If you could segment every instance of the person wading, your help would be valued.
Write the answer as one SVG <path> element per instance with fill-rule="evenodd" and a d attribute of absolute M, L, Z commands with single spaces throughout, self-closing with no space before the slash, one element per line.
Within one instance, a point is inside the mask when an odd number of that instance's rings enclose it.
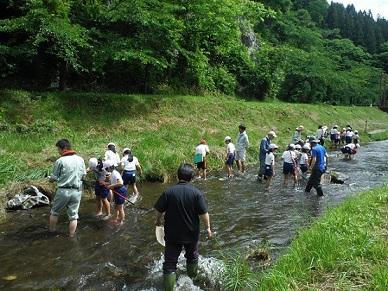
<path fill-rule="evenodd" d="M 235 158 L 237 164 L 238 170 L 242 173 L 246 172 L 245 171 L 246 150 L 248 149 L 249 145 L 249 141 L 248 136 L 246 132 L 246 128 L 245 125 L 241 124 L 239 126 L 239 133 L 237 137 L 236 147 Z"/>
<path fill-rule="evenodd" d="M 210 221 L 207 206 L 202 192 L 189 183 L 195 175 L 195 169 L 189 164 L 182 164 L 178 170 L 178 175 L 179 183 L 165 190 L 154 205 L 157 212 L 155 225 L 160 227 L 162 215 L 164 214 L 165 242 L 166 242 L 164 256 L 163 270 L 164 276 L 164 289 L 169 291 L 174 289 L 176 281 L 176 267 L 179 256 L 183 247 L 185 250 L 185 257 L 187 261 L 187 274 L 192 278 L 196 277 L 198 270 L 198 258 L 199 254 L 198 249 L 200 229 L 199 217 L 202 219 L 209 238 L 213 235 L 210 226 Z"/>
<path fill-rule="evenodd" d="M 61 139 L 55 144 L 61 157 L 55 162 L 53 173 L 49 178 L 49 182 L 57 182 L 57 188 L 52 207 L 49 222 L 49 228 L 50 232 L 55 232 L 59 214 L 62 209 L 67 208 L 67 213 L 69 220 L 69 236 L 74 237 L 77 226 L 78 213 L 82 192 L 82 179 L 86 174 L 85 161 L 72 150 L 70 142 L 66 139 Z"/>
<path fill-rule="evenodd" d="M 312 158 L 310 167 L 311 171 L 311 174 L 307 183 L 305 190 L 305 192 L 309 193 L 313 187 L 316 189 L 318 196 L 323 196 L 323 193 L 320 181 L 322 175 L 326 170 L 326 166 L 327 154 L 325 148 L 319 144 L 321 140 L 315 139 L 310 143 L 312 148 L 311 153 Z"/>
<path fill-rule="evenodd" d="M 266 161 L 265 163 L 267 152 L 268 154 L 269 147 L 271 143 L 272 140 L 277 137 L 275 132 L 273 131 L 269 131 L 266 137 L 264 137 L 261 141 L 259 149 L 259 161 L 260 167 L 259 165 L 258 180 L 261 181 L 262 181 L 264 173 L 265 173 L 266 165 Z"/>

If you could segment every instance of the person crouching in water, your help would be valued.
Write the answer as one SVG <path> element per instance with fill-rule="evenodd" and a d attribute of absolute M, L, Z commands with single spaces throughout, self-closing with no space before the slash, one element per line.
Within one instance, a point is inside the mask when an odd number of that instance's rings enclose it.
<path fill-rule="evenodd" d="M 350 143 L 341 148 L 341 152 L 344 154 L 344 158 L 347 159 L 351 160 L 353 156 L 357 153 L 357 151 L 360 147 L 360 145 L 358 144 Z"/>
<path fill-rule="evenodd" d="M 202 171 L 204 180 L 208 179 L 207 178 L 207 170 L 206 172 L 207 166 L 207 156 L 210 152 L 206 140 L 202 139 L 201 138 L 199 145 L 196 147 L 195 152 L 194 161 L 197 167 L 197 174 L 198 178 L 201 178 L 200 172 Z"/>
<path fill-rule="evenodd" d="M 283 162 L 283 167 L 284 181 L 283 185 L 286 186 L 288 185 L 288 178 L 291 174 L 292 175 L 294 179 L 294 185 L 295 187 L 297 183 L 296 166 L 296 161 L 295 146 L 294 144 L 290 144 L 287 149 L 283 154 L 282 156 Z"/>
<path fill-rule="evenodd" d="M 279 147 L 275 144 L 270 144 L 268 148 L 268 151 L 266 155 L 265 162 L 265 166 L 264 175 L 266 179 L 266 191 L 270 191 L 269 190 L 272 184 L 272 179 L 274 175 L 275 177 L 275 172 L 274 168 L 275 162 L 275 157 L 274 153 L 278 148 Z"/>
<path fill-rule="evenodd" d="M 230 136 L 226 136 L 224 140 L 225 140 L 225 144 L 227 144 L 226 157 L 225 162 L 225 166 L 228 178 L 231 178 L 233 175 L 233 165 L 235 158 L 235 150 L 236 152 L 235 146 L 232 142 L 232 140 Z"/>
<path fill-rule="evenodd" d="M 114 222 L 118 225 L 122 225 L 124 221 L 125 217 L 124 206 L 125 200 L 127 200 L 127 191 L 125 187 L 124 188 L 124 183 L 122 178 L 120 174 L 115 168 L 114 163 L 110 160 L 104 162 L 104 166 L 105 170 L 110 173 L 110 185 L 107 187 L 113 192 L 114 196 L 115 207 L 116 213 L 116 218 Z"/>
<path fill-rule="evenodd" d="M 139 192 L 137 188 L 136 181 L 137 173 L 142 176 L 142 168 L 137 157 L 134 156 L 129 148 L 125 148 L 123 151 L 123 157 L 121 160 L 121 165 L 123 169 L 122 175 L 123 183 L 127 190 L 128 191 L 129 184 L 133 186 L 132 187 L 133 192 L 132 196 L 129 200 L 132 204 L 136 202 L 136 201 L 139 196 Z"/>
<path fill-rule="evenodd" d="M 101 159 L 91 158 L 89 161 L 89 166 L 87 172 L 93 171 L 96 179 L 95 185 L 96 207 L 96 215 L 97 217 L 101 216 L 105 213 L 104 220 L 108 220 L 111 216 L 110 205 L 109 199 L 110 191 L 105 180 L 106 180 L 106 176 L 107 172 L 103 169 L 103 163 Z M 104 213 L 103 212 L 104 209 Z"/>

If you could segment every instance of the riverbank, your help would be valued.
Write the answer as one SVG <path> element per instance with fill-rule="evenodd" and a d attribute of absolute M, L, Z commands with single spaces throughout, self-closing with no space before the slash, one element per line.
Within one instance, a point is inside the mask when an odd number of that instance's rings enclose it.
<path fill-rule="evenodd" d="M 326 214 L 315 222 L 307 229 L 301 230 L 286 252 L 269 271 L 262 273 L 254 273 L 249 270 L 241 268 L 244 273 L 236 276 L 234 280 L 239 283 L 239 287 L 244 288 L 244 283 L 239 279 L 243 274 L 250 286 L 254 286 L 258 290 L 386 290 L 388 283 L 388 240 L 387 236 L 388 220 L 388 186 L 362 193 L 358 196 L 349 199 L 336 208 L 328 210 Z M 232 271 L 228 271 L 228 286 L 235 286 L 231 277 Z M 233 269 L 233 264 L 228 267 Z"/>
<path fill-rule="evenodd" d="M 257 160 L 257 148 L 260 141 L 271 128 L 279 134 L 275 142 L 283 146 L 289 142 L 296 126 L 303 124 L 306 129 L 305 134 L 314 134 L 318 125 L 323 124 L 330 126 L 335 123 L 343 126 L 349 123 L 360 131 L 362 142 L 388 137 L 388 132 L 382 131 L 388 123 L 388 115 L 377 108 L 283 103 L 279 102 L 260 102 L 248 101 L 226 96 L 150 96 L 96 93 L 77 93 L 73 92 L 59 93 L 4 90 L 0 92 L 0 188 L 13 182 L 22 182 L 41 179 L 50 171 L 57 155 L 54 144 L 59 139 L 64 137 L 69 138 L 78 152 L 86 161 L 93 156 L 102 156 L 107 143 L 111 141 L 117 143 L 120 152 L 124 147 L 130 147 L 139 159 L 144 169 L 143 179 L 151 181 L 166 181 L 172 178 L 179 163 L 192 161 L 194 149 L 202 136 L 208 141 L 211 152 L 208 161 L 209 174 L 222 169 L 225 149 L 224 140 L 225 135 L 236 137 L 238 124 L 245 123 L 251 144 L 248 154 L 248 162 L 253 166 Z M 374 135 L 367 135 L 364 130 L 378 132 Z"/>

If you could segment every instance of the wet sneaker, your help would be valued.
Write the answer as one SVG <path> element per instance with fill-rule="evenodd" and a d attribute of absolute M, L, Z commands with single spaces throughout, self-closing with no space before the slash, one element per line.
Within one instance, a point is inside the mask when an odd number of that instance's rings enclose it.
<path fill-rule="evenodd" d="M 105 216 L 101 219 L 105 221 L 108 220 L 113 216 L 111 215 L 107 215 Z"/>
<path fill-rule="evenodd" d="M 139 194 L 135 194 L 131 196 L 128 200 L 130 203 L 135 204 L 139 196 Z"/>

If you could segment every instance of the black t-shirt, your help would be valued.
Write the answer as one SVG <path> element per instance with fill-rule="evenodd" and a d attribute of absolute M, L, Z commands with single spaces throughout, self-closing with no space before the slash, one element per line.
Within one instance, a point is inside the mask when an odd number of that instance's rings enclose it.
<path fill-rule="evenodd" d="M 186 243 L 194 242 L 199 240 L 200 227 L 199 216 L 208 212 L 206 203 L 202 192 L 187 182 L 179 182 L 178 184 L 167 189 L 163 193 L 153 207 L 161 213 L 165 212 L 165 239 L 167 242 Z"/>

